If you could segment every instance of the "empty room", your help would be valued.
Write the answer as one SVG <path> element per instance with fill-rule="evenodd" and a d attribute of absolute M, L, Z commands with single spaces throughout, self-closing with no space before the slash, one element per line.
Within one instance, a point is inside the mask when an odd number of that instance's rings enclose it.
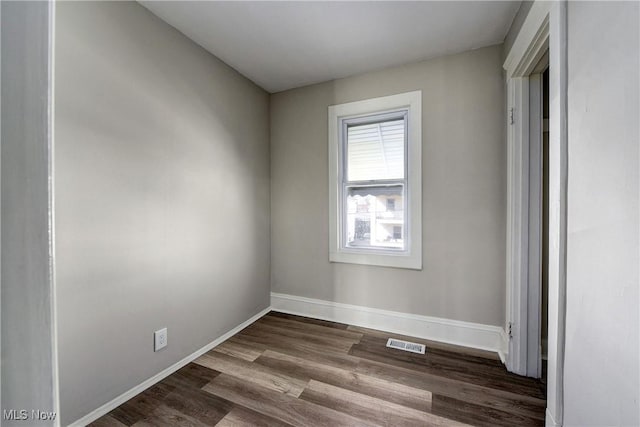
<path fill-rule="evenodd" d="M 1 426 L 329 426 L 640 426 L 640 1 L 10 1 L 0 0 L 0 30 L 0 385 Z"/>

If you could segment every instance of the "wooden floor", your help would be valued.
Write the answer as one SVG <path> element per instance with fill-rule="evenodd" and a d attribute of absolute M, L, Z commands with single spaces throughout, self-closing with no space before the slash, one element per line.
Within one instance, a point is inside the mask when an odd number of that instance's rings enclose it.
<path fill-rule="evenodd" d="M 545 393 L 541 382 L 508 373 L 493 353 L 460 348 L 413 338 L 403 338 L 428 345 L 426 355 L 385 348 L 388 333 L 335 323 L 271 312 L 224 343 L 93 423 L 92 426 L 197 426 L 208 425 L 231 426 L 322 426 L 359 425 L 414 426 L 449 425 L 526 426 L 544 425 Z"/>

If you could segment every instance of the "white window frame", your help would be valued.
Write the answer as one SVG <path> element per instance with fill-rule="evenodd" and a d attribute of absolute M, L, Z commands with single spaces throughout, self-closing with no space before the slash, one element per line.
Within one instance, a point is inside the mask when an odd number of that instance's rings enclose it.
<path fill-rule="evenodd" d="M 422 91 L 413 91 L 400 94 L 329 106 L 328 115 L 329 135 L 328 139 L 329 159 L 329 226 L 330 230 L 329 243 L 329 262 L 349 263 L 421 270 L 422 266 L 422 138 L 421 111 Z M 404 251 L 343 247 L 341 240 L 343 221 L 343 203 L 341 171 L 344 153 L 343 121 L 361 117 L 383 114 L 402 110 L 407 111 L 406 179 L 405 195 L 407 208 L 404 229 L 406 246 Z"/>

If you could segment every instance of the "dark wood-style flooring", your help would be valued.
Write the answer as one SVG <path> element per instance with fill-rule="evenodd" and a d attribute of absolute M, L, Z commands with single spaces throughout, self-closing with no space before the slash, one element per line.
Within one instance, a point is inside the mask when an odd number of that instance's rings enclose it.
<path fill-rule="evenodd" d="M 97 426 L 340 426 L 344 425 L 411 426 L 473 425 L 492 426 L 544 426 L 545 392 L 542 382 L 508 373 L 495 354 L 437 343 L 348 325 L 271 312 L 222 344 L 91 424 Z M 425 355 L 386 348 L 386 341 L 390 336 L 424 344 L 428 347 Z"/>

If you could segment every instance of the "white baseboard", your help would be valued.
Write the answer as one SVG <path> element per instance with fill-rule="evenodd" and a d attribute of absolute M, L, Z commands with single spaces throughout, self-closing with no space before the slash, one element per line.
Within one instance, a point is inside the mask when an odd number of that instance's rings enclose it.
<path fill-rule="evenodd" d="M 508 339 L 503 328 L 496 326 L 411 314 L 377 309 L 366 307 L 276 293 L 271 292 L 271 305 L 273 310 L 286 313 L 343 323 L 436 341 L 451 344 L 496 352 L 504 363 L 507 349 Z"/>
<path fill-rule="evenodd" d="M 504 328 L 499 328 L 500 330 L 500 337 L 499 348 L 497 351 L 501 360 L 502 363 L 506 365 L 506 358 L 508 354 L 509 348 L 509 338 Z"/>
<path fill-rule="evenodd" d="M 549 408 L 546 408 L 545 427 L 560 427 L 561 425 L 554 418 L 549 410 Z"/>
<path fill-rule="evenodd" d="M 116 408 L 125 402 L 191 362 L 220 344 L 243 329 L 250 325 L 270 311 L 272 307 L 268 307 L 205 346 L 136 386 L 107 403 L 96 409 L 85 416 L 70 424 L 70 427 L 83 427 L 87 425 Z"/>

